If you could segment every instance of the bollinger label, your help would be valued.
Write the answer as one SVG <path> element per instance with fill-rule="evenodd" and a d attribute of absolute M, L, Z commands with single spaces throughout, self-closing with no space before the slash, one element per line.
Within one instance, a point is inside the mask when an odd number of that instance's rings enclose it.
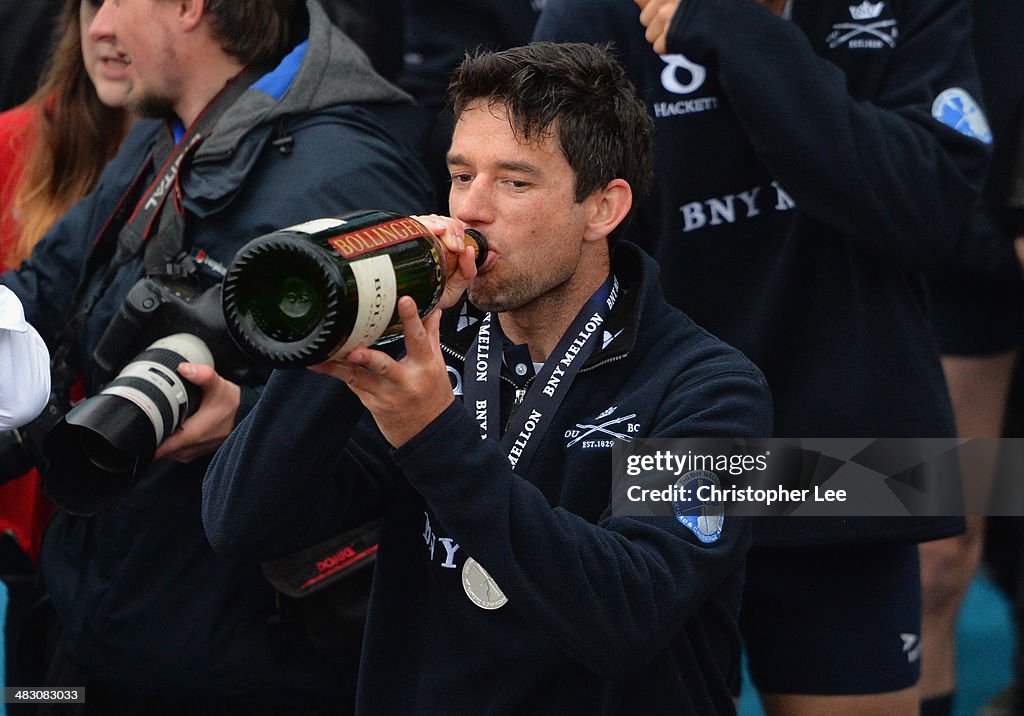
<path fill-rule="evenodd" d="M 344 344 L 331 353 L 331 357 L 343 357 L 357 346 L 369 346 L 378 340 L 387 329 L 394 313 L 397 300 L 397 283 L 391 257 L 384 255 L 367 257 L 351 263 L 350 267 L 356 282 L 358 297 L 358 306 L 351 334 Z"/>
<path fill-rule="evenodd" d="M 301 224 L 283 229 L 282 231 L 302 233 L 312 236 L 313 235 L 345 225 L 347 223 L 343 220 L 335 218 L 323 218 L 305 222 Z"/>
<path fill-rule="evenodd" d="M 433 235 L 419 222 L 410 218 L 401 218 L 367 228 L 338 235 L 329 239 L 329 244 L 344 258 L 349 260 L 370 252 L 406 241 L 411 238 L 420 237 L 429 238 Z"/>

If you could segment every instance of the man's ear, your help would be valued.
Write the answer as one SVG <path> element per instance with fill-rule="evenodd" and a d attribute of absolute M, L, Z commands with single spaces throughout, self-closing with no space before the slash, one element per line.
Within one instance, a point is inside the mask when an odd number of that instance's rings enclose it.
<path fill-rule="evenodd" d="M 624 179 L 616 178 L 609 182 L 604 188 L 597 190 L 583 201 L 590 209 L 589 218 L 584 233 L 584 240 L 591 241 L 603 240 L 624 220 L 632 205 L 633 198 L 631 186 Z"/>
<path fill-rule="evenodd" d="M 194 30 L 199 24 L 205 13 L 205 0 L 177 0 L 178 8 L 178 16 L 184 30 L 189 31 Z"/>

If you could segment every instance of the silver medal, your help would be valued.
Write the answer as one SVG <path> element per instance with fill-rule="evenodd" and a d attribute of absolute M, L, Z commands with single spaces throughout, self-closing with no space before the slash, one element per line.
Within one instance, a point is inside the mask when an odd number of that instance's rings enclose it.
<path fill-rule="evenodd" d="M 492 610 L 500 608 L 507 603 L 508 599 L 494 580 L 479 563 L 470 557 L 465 563 L 462 572 L 462 582 L 465 592 L 472 602 L 483 609 Z"/>

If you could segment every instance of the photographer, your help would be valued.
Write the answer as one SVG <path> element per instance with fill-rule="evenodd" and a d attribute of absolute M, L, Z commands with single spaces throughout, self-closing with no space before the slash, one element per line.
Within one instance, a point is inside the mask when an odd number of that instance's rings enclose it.
<path fill-rule="evenodd" d="M 407 104 L 405 95 L 379 77 L 355 45 L 329 23 L 318 3 L 283 0 L 124 0 L 102 3 L 88 33 L 113 43 L 108 69 L 129 78 L 128 108 L 142 115 L 92 194 L 70 210 L 37 246 L 23 267 L 0 277 L 21 299 L 27 315 L 51 347 L 60 385 L 81 374 L 91 403 L 109 378 L 94 356 L 111 323 L 123 330 L 122 312 L 147 331 L 178 303 L 158 300 L 158 314 L 140 319 L 137 306 L 126 298 L 134 287 L 184 285 L 203 297 L 244 241 L 282 226 L 369 206 L 408 212 L 429 203 L 422 170 L 413 156 L 385 130 L 383 122 Z M 354 662 L 335 663 L 316 654 L 301 625 L 278 617 L 274 594 L 256 563 L 232 564 L 212 554 L 200 523 L 201 480 L 209 454 L 256 401 L 258 377 L 238 386 L 207 365 L 181 365 L 184 378 L 201 387 L 201 409 L 161 445 L 129 494 L 91 517 L 57 513 L 45 538 L 41 568 L 63 629 L 52 677 L 53 685 L 88 685 L 87 713 L 258 713 L 310 706 L 343 709 L 350 704 Z M 167 333 L 191 333 L 196 323 L 184 309 L 167 320 Z M 224 338 L 204 340 L 215 356 L 224 349 Z"/>
<path fill-rule="evenodd" d="M 8 430 L 24 425 L 36 417 L 46 404 L 50 388 L 49 355 L 45 345 L 35 329 L 26 322 L 21 304 L 15 294 L 5 287 L 0 286 L 0 430 Z"/>

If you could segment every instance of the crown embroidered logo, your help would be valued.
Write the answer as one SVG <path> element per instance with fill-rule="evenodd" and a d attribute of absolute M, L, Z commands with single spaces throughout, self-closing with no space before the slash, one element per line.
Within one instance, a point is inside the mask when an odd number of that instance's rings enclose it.
<path fill-rule="evenodd" d="M 877 18 L 881 13 L 885 2 L 879 2 L 875 4 L 869 2 L 865 0 L 860 5 L 854 6 L 849 6 L 849 10 L 854 20 L 867 20 Z"/>

